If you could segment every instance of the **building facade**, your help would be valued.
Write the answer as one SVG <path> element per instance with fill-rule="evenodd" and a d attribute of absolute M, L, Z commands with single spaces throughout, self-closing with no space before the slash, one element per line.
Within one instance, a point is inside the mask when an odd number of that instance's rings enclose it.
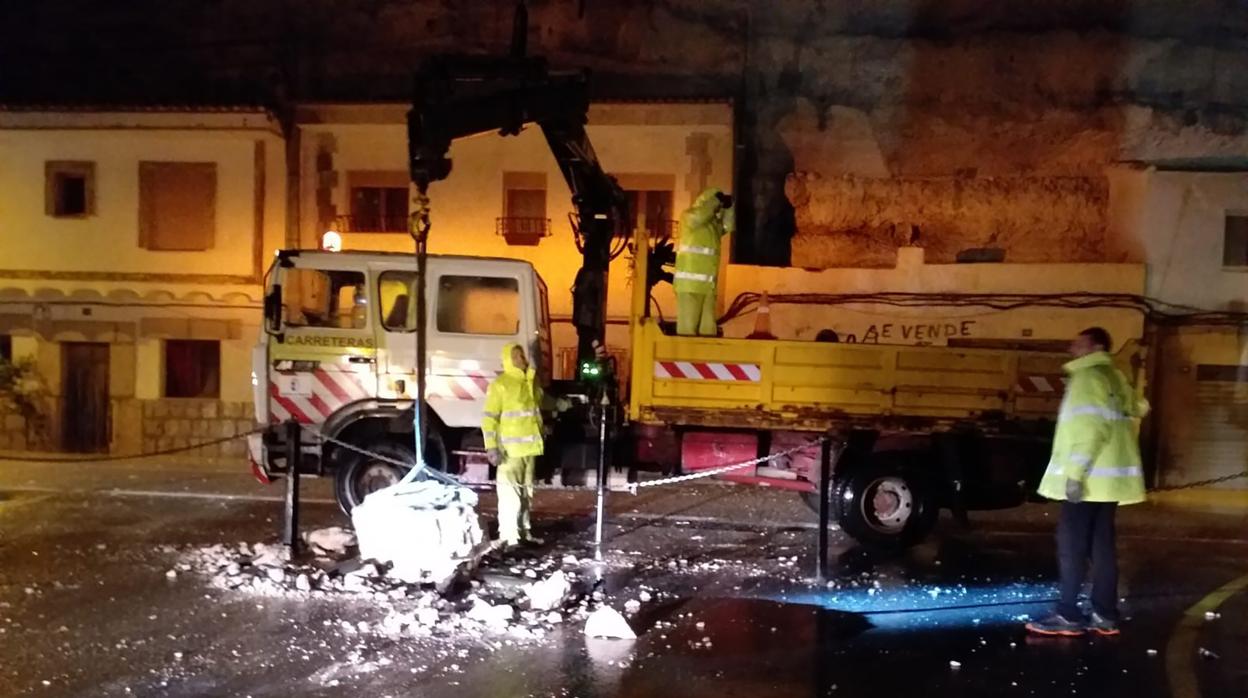
<path fill-rule="evenodd" d="M 1248 325 L 1242 321 L 1248 308 L 1248 171 L 1187 166 L 1182 169 L 1135 165 L 1116 168 L 1111 175 L 1111 249 L 1119 258 L 1142 261 L 1147 265 L 1146 295 L 1174 307 L 1176 314 L 1204 311 L 1203 319 L 1191 320 L 1180 318 L 1152 323 L 1156 454 L 1161 484 L 1179 484 L 1244 472 L 1248 459 Z M 1243 480 L 1227 483 L 1227 487 L 1248 488 Z M 1207 313 L 1227 313 L 1210 317 Z"/>
<path fill-rule="evenodd" d="M 576 346 L 570 290 L 581 261 L 571 228 L 572 196 L 539 128 L 531 126 L 515 137 L 503 137 L 492 133 L 454 141 L 449 154 L 454 166 L 449 177 L 430 186 L 432 228 L 428 244 L 430 253 L 518 258 L 532 262 L 550 290 L 555 377 L 569 377 Z M 299 244 L 315 248 L 323 234 L 331 230 L 341 235 L 344 249 L 411 251 L 415 246 L 407 230 L 409 193 L 405 118 L 408 105 L 363 105 L 329 104 L 302 106 L 298 112 L 298 136 L 300 143 Z M 734 172 L 732 105 L 725 102 L 593 103 L 587 130 L 601 164 L 625 190 L 630 206 L 629 228 L 646 227 L 652 235 L 673 235 L 679 214 L 708 186 L 730 191 Z M 629 254 L 624 250 L 612 263 L 609 277 L 607 344 L 619 356 L 628 347 Z M 655 293 L 666 307 L 675 308 L 669 285 L 663 284 Z"/>
<path fill-rule="evenodd" d="M 160 109 L 141 111 L 0 111 L 0 307 L 0 344 L 11 364 L 25 369 L 8 391 L 22 404 L 5 412 L 0 448 L 132 453 L 176 448 L 253 428 L 249 357 L 259 326 L 263 269 L 285 236 L 285 177 L 283 137 L 275 119 L 265 111 L 239 109 L 197 110 Z M 238 456 L 243 450 L 236 441 L 196 455 Z"/>

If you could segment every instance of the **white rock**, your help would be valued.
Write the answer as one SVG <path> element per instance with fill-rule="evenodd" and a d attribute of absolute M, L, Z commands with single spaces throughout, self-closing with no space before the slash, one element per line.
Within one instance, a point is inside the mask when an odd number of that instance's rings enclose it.
<path fill-rule="evenodd" d="M 577 557 L 569 554 L 564 556 L 561 562 L 565 565 L 577 565 L 579 562 Z"/>
<path fill-rule="evenodd" d="M 439 621 L 439 614 L 436 609 L 429 607 L 423 607 L 417 609 L 414 615 L 416 622 L 423 626 L 433 626 Z"/>
<path fill-rule="evenodd" d="M 268 568 L 266 571 L 266 575 L 270 581 L 280 584 L 284 582 L 286 573 L 284 569 L 278 568 Z"/>
<path fill-rule="evenodd" d="M 175 569 L 171 569 L 166 572 L 166 578 L 171 579 L 176 579 L 178 575 L 177 571 Z"/>
<path fill-rule="evenodd" d="M 643 603 L 647 603 L 651 601 L 653 597 L 648 591 L 643 590 L 639 592 L 638 599 Z"/>
<path fill-rule="evenodd" d="M 349 548 L 355 546 L 357 542 L 356 535 L 352 532 L 341 527 L 330 527 L 312 531 L 304 534 L 304 539 L 318 554 L 338 556 L 345 555 Z"/>
<path fill-rule="evenodd" d="M 299 573 L 295 580 L 295 585 L 298 590 L 306 592 L 311 590 L 312 586 L 311 581 L 308 575 L 304 573 Z"/>
<path fill-rule="evenodd" d="M 1147 650 L 1148 657 L 1149 656 L 1156 656 L 1159 652 L 1155 649 L 1151 649 L 1151 648 Z"/>
<path fill-rule="evenodd" d="M 951 669 L 955 670 L 960 669 L 962 665 L 961 662 L 952 659 L 949 663 Z"/>
<path fill-rule="evenodd" d="M 631 599 L 625 603 L 625 612 L 631 614 L 635 614 L 640 610 L 641 606 L 641 602 L 635 599 Z"/>
<path fill-rule="evenodd" d="M 467 613 L 468 618 L 482 623 L 495 630 L 505 628 L 514 616 L 514 609 L 508 604 L 493 605 L 485 601 L 478 600 Z"/>
<path fill-rule="evenodd" d="M 585 623 L 585 633 L 588 637 L 614 639 L 636 639 L 636 635 L 625 619 L 618 611 L 608 606 L 603 606 L 591 613 Z"/>
<path fill-rule="evenodd" d="M 524 586 L 524 591 L 529 600 L 529 607 L 536 611 L 545 611 L 554 609 L 561 606 L 571 591 L 571 585 L 564 572 L 560 570 L 555 572 L 545 579 Z"/>
<path fill-rule="evenodd" d="M 537 574 L 536 570 L 530 568 L 524 570 L 523 575 L 527 578 L 532 579 L 536 579 L 538 575 Z"/>
<path fill-rule="evenodd" d="M 559 624 L 563 622 L 563 615 L 556 611 L 552 611 L 545 615 L 543 619 L 546 623 L 553 624 Z"/>

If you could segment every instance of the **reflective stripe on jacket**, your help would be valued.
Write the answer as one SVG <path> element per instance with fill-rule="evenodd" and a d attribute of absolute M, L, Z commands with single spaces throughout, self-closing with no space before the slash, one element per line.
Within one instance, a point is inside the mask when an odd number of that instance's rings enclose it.
<path fill-rule="evenodd" d="M 543 398 L 542 388 L 535 383 L 535 372 L 533 368 L 523 371 L 513 364 L 511 357 L 513 348 L 519 345 L 509 343 L 504 347 L 502 357 L 504 370 L 488 387 L 482 421 L 483 444 L 488 451 L 500 446 L 507 456 L 513 458 L 542 455 L 544 449 L 543 426 L 540 408 Z"/>
<path fill-rule="evenodd" d="M 1038 490 L 1043 497 L 1064 501 L 1066 479 L 1075 479 L 1084 483 L 1084 501 L 1129 504 L 1142 502 L 1145 498 L 1142 465 L 1136 432 L 1136 422 L 1148 412 L 1147 401 L 1140 399 L 1126 377 L 1114 365 L 1108 352 L 1096 352 L 1067 363 L 1064 368 L 1069 377 L 1066 390 L 1058 417 L 1050 462 Z"/>
<path fill-rule="evenodd" d="M 709 188 L 698 196 L 694 203 L 681 217 L 673 286 L 678 293 L 713 293 L 720 263 L 721 238 L 732 231 L 734 226 L 732 209 L 723 210 L 717 197 L 721 192 L 715 188 Z"/>

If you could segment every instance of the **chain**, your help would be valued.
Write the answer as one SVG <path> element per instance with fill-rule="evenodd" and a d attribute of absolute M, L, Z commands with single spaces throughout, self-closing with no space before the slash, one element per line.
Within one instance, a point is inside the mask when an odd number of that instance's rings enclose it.
<path fill-rule="evenodd" d="M 629 483 L 627 489 L 631 494 L 636 495 L 639 488 L 666 485 L 706 478 L 764 463 L 774 461 L 800 451 L 823 443 L 829 437 L 821 437 L 801 445 L 793 447 L 781 452 L 739 463 L 703 470 L 693 473 L 642 482 Z"/>
<path fill-rule="evenodd" d="M 244 438 L 267 431 L 269 427 L 263 426 L 248 431 L 185 446 L 135 454 L 117 455 L 107 455 L 95 457 L 59 457 L 55 456 L 43 457 L 34 456 L 20 457 L 2 457 L 0 460 L 19 462 L 42 463 L 83 463 L 110 462 L 126 460 L 137 460 L 176 454 L 225 443 Z"/>
<path fill-rule="evenodd" d="M 1159 492 L 1176 491 L 1199 488 L 1223 483 L 1235 480 L 1241 478 L 1248 478 L 1248 472 L 1239 472 L 1213 478 L 1176 485 L 1156 487 L 1149 490 L 1151 492 Z"/>
<path fill-rule="evenodd" d="M 462 486 L 461 482 L 452 476 L 423 464 L 419 465 L 411 462 L 406 462 L 377 453 L 371 451 L 342 440 L 316 432 L 309 432 L 312 437 L 327 442 L 372 459 L 399 467 L 408 470 L 426 471 L 432 478 L 440 481 L 445 484 L 455 486 Z"/>

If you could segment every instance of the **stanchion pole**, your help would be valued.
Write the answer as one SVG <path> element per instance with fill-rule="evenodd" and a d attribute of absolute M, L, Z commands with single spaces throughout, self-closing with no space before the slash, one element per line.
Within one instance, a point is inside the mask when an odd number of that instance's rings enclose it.
<path fill-rule="evenodd" d="M 300 542 L 298 528 L 300 484 L 301 439 L 301 429 L 299 423 L 292 419 L 286 423 L 286 442 L 287 484 L 285 500 L 283 541 L 292 556 L 300 552 Z"/>
<path fill-rule="evenodd" d="M 606 482 L 607 478 L 606 467 L 607 433 L 607 424 L 609 404 L 609 397 L 604 389 L 601 401 L 597 479 L 597 497 L 595 535 L 595 561 L 603 560 L 602 549 L 604 527 Z"/>
<path fill-rule="evenodd" d="M 821 583 L 826 583 L 828 576 L 828 554 L 830 511 L 830 501 L 831 463 L 832 445 L 831 438 L 825 438 L 821 445 L 821 452 L 819 482 L 819 521 L 816 578 Z"/>

